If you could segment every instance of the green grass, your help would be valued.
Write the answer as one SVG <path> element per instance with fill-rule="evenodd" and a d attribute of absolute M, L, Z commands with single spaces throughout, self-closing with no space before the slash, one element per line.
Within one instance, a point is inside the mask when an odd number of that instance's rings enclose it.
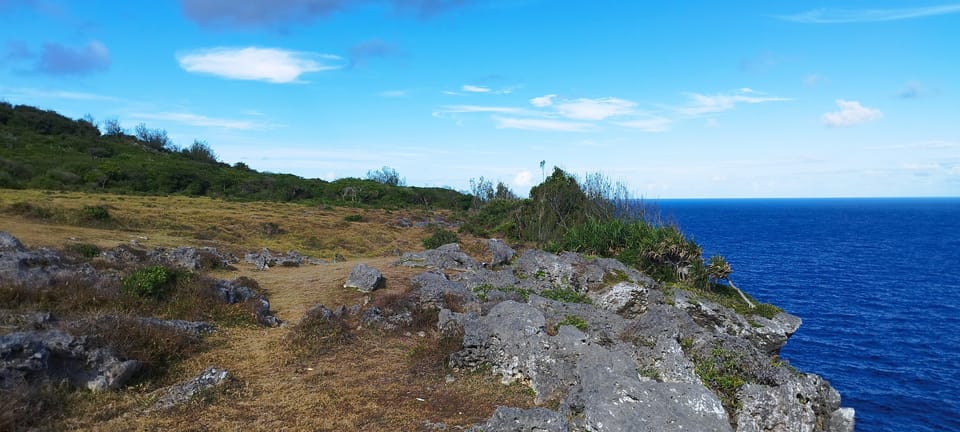
<path fill-rule="evenodd" d="M 736 395 L 739 390 L 748 380 L 748 375 L 745 369 L 742 354 L 727 350 L 716 346 L 709 356 L 694 356 L 695 371 L 705 385 L 720 397 L 721 402 L 728 414 L 732 415 L 740 408 L 741 404 Z"/>
<path fill-rule="evenodd" d="M 586 294 L 582 294 L 572 289 L 568 288 L 555 287 L 555 288 L 543 291 L 539 295 L 546 298 L 562 302 L 571 303 L 592 304 L 593 302 Z"/>
<path fill-rule="evenodd" d="M 573 326 L 581 331 L 585 331 L 588 327 L 588 323 L 580 317 L 575 315 L 567 315 L 564 319 L 557 323 L 555 327 L 557 329 L 562 326 L 567 325 Z"/>
<path fill-rule="evenodd" d="M 436 230 L 433 234 L 422 241 L 423 246 L 427 249 L 435 249 L 446 244 L 455 243 L 459 243 L 460 241 L 459 236 L 453 232 L 442 228 Z"/>

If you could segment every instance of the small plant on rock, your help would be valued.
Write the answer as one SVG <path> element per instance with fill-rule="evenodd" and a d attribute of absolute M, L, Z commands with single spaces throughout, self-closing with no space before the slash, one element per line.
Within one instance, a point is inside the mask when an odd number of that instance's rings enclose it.
<path fill-rule="evenodd" d="M 170 289 L 174 279 L 174 274 L 168 268 L 161 266 L 152 266 L 135 271 L 123 280 L 122 287 L 123 292 L 141 297 L 158 298 L 164 297 Z"/>

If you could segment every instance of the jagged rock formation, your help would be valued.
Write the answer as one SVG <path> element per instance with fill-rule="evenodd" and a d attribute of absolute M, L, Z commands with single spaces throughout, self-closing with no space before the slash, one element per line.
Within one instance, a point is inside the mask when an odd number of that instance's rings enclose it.
<path fill-rule="evenodd" d="M 100 391 L 122 387 L 141 367 L 140 361 L 132 360 L 120 361 L 107 349 L 90 346 L 85 337 L 77 337 L 60 330 L 43 330 L 39 331 L 17 332 L 0 336 L 0 388 L 11 388 L 23 384 L 59 383 L 65 381 L 75 386 L 95 391 Z"/>
<path fill-rule="evenodd" d="M 276 266 L 287 267 L 298 267 L 305 263 L 310 264 L 323 264 L 322 260 L 309 257 L 302 255 L 296 251 L 291 250 L 281 255 L 274 255 L 269 249 L 265 248 L 257 252 L 249 252 L 245 254 L 245 262 L 256 265 L 257 270 L 264 271 Z"/>
<path fill-rule="evenodd" d="M 505 383 L 523 381 L 535 391 L 537 405 L 558 407 L 529 410 L 501 408 L 486 422 L 473 427 L 478 431 L 651 431 L 674 430 L 723 431 L 852 431 L 853 410 L 840 407 L 840 395 L 820 376 L 798 372 L 775 356 L 801 323 L 799 318 L 782 312 L 770 319 L 759 316 L 741 316 L 733 310 L 675 287 L 667 290 L 642 273 L 612 259 L 592 259 L 570 252 L 557 255 L 535 250 L 526 251 L 512 264 L 493 271 L 461 258 L 459 249 L 448 245 L 434 251 L 405 255 L 401 262 L 435 268 L 412 279 L 412 296 L 424 305 L 440 308 L 439 323 L 440 331 L 463 333 L 463 348 L 451 355 L 450 364 L 466 370 L 486 366 Z M 735 385 L 710 389 L 718 379 Z M 461 270 L 448 276 L 439 270 L 451 268 Z"/>
<path fill-rule="evenodd" d="M 168 409 L 187 402 L 192 398 L 200 393 L 217 387 L 224 384 L 231 376 L 228 370 L 211 366 L 206 369 L 198 375 L 190 379 L 162 390 L 160 395 L 156 401 L 147 411 L 155 411 Z"/>

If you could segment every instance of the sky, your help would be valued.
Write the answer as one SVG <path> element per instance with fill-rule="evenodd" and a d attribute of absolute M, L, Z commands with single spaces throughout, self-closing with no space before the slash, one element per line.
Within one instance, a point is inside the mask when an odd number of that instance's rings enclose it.
<path fill-rule="evenodd" d="M 115 119 L 131 131 L 138 124 L 165 130 L 178 147 L 205 140 L 225 163 L 243 162 L 254 169 L 327 179 L 365 176 L 368 171 L 391 166 L 411 185 L 468 189 L 471 177 L 505 182 L 522 196 L 543 177 L 540 161 L 580 176 L 598 171 L 644 198 L 960 196 L 960 3 L 928 1 L 686 1 L 682 2 L 527 0 L 183 0 L 131 1 L 0 0 L 0 100 L 54 110 L 74 118 Z"/>

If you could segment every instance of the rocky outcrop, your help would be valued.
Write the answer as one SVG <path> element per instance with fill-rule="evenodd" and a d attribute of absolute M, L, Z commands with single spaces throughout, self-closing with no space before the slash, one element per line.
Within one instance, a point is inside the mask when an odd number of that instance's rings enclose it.
<path fill-rule="evenodd" d="M 261 250 L 256 252 L 250 252 L 246 253 L 244 258 L 245 262 L 256 265 L 257 270 L 263 271 L 273 267 L 299 267 L 305 263 L 314 265 L 324 263 L 320 260 L 302 255 L 296 251 L 291 250 L 281 255 L 276 255 L 272 253 L 266 247 Z"/>
<path fill-rule="evenodd" d="M 148 253 L 148 257 L 156 263 L 165 264 L 178 268 L 193 271 L 204 269 L 209 269 L 228 268 L 233 264 L 238 262 L 238 259 L 232 254 L 220 251 L 212 247 L 195 248 L 193 247 L 182 246 L 177 248 L 169 249 L 158 248 Z"/>
<path fill-rule="evenodd" d="M 424 304 L 440 308 L 438 328 L 443 332 L 463 332 L 463 347 L 449 357 L 450 365 L 463 369 L 487 367 L 505 383 L 520 381 L 532 387 L 537 405 L 558 406 L 555 410 L 500 409 L 486 422 L 476 425 L 474 430 L 494 431 L 547 430 L 629 431 L 689 430 L 788 431 L 852 431 L 853 411 L 840 406 L 839 394 L 825 381 L 816 375 L 798 373 L 775 356 L 801 323 L 797 317 L 782 312 L 770 319 L 759 316 L 742 316 L 730 309 L 673 286 L 667 293 L 649 277 L 614 260 L 587 258 L 575 253 L 553 254 L 541 251 L 525 251 L 512 265 L 507 263 L 496 269 L 462 266 L 450 276 L 435 269 L 411 279 L 416 298 Z M 712 377 L 703 378 L 705 371 L 744 383 L 735 394 L 719 394 L 709 388 Z M 543 297 L 567 289 L 591 300 L 592 304 L 568 303 Z M 459 249 L 424 253 L 417 256 L 436 269 L 446 268 L 439 257 Z M 724 403 L 740 409 L 725 410 Z M 457 294 L 459 302 L 450 301 Z"/>
<path fill-rule="evenodd" d="M 107 349 L 91 346 L 84 337 L 76 337 L 60 330 L 45 330 L 41 331 L 18 332 L 0 336 L 0 387 L 9 388 L 26 383 L 33 385 L 67 382 L 73 385 L 95 391 L 120 388 L 140 369 L 141 365 L 137 360 L 120 361 Z"/>
<path fill-rule="evenodd" d="M 213 287 L 223 302 L 228 304 L 249 303 L 259 323 L 268 327 L 274 327 L 282 325 L 282 321 L 274 315 L 270 308 L 270 303 L 266 296 L 259 294 L 251 287 L 244 285 L 245 279 L 240 278 L 232 280 L 215 280 Z"/>
<path fill-rule="evenodd" d="M 397 264 L 412 267 L 427 267 L 437 269 L 452 269 L 459 270 L 476 269 L 481 267 L 479 263 L 467 254 L 461 251 L 459 244 L 451 243 L 440 247 L 436 249 L 427 250 L 422 252 L 412 252 L 403 254 Z"/>
<path fill-rule="evenodd" d="M 488 239 L 487 244 L 491 257 L 489 265 L 493 266 L 497 266 L 510 263 L 510 262 L 516 254 L 515 250 L 511 248 L 501 240 L 497 239 Z"/>
<path fill-rule="evenodd" d="M 152 406 L 146 411 L 157 411 L 169 409 L 187 402 L 202 392 L 208 391 L 224 384 L 230 379 L 231 375 L 226 369 L 219 368 L 211 366 L 196 376 L 188 380 L 162 390 L 160 395 Z"/>
<path fill-rule="evenodd" d="M 367 266 L 366 264 L 360 263 L 355 266 L 352 270 L 344 284 L 344 288 L 349 288 L 356 289 L 361 292 L 371 292 L 384 286 L 384 279 L 382 273 L 377 269 Z"/>
<path fill-rule="evenodd" d="M 25 247 L 14 237 L 8 233 L 0 232 L 0 283 L 31 289 L 40 289 L 67 283 L 81 283 L 90 286 L 96 286 L 104 283 L 100 274 L 91 266 L 85 263 L 78 264 L 69 262 L 52 250 L 41 248 L 31 250 Z"/>

